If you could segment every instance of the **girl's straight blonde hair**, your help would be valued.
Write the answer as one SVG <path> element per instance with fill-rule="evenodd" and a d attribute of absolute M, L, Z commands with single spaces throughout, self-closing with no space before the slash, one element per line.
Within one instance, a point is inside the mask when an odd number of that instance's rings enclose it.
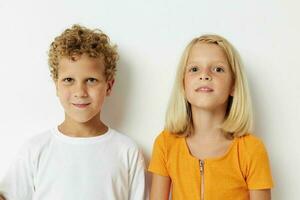
<path fill-rule="evenodd" d="M 242 64 L 239 54 L 231 44 L 224 38 L 218 35 L 202 35 L 202 36 L 194 38 L 187 46 L 184 51 L 178 66 L 177 73 L 166 115 L 165 128 L 169 132 L 178 136 L 187 136 L 191 134 L 193 129 L 192 113 L 190 104 L 186 98 L 184 88 L 184 77 L 187 61 L 192 47 L 197 43 L 215 44 L 222 48 L 226 55 L 233 74 L 234 84 L 234 95 L 229 97 L 227 109 L 224 121 L 220 127 L 225 134 L 230 137 L 236 137 L 241 136 L 250 131 L 251 131 L 253 123 L 253 117 L 251 100 L 247 81 Z"/>

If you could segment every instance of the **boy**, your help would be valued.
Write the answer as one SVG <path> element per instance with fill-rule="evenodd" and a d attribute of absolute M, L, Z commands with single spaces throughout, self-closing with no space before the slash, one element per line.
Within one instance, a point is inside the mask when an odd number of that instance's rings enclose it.
<path fill-rule="evenodd" d="M 117 54 L 115 47 L 111 45 L 108 36 L 98 30 L 91 30 L 78 25 L 74 25 L 66 30 L 51 43 L 49 54 L 49 64 L 52 78 L 56 87 L 56 92 L 65 111 L 65 119 L 60 125 L 33 138 L 25 146 L 0 185 L 0 189 L 3 196 L 0 199 L 13 200 L 105 200 L 141 200 L 146 199 L 144 160 L 135 143 L 126 136 L 106 126 L 100 119 L 100 113 L 105 97 L 110 95 L 114 81 L 116 68 Z"/>

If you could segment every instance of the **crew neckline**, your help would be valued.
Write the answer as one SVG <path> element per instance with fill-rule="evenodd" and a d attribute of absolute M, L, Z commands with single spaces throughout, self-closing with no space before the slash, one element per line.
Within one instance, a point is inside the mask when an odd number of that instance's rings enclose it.
<path fill-rule="evenodd" d="M 196 157 L 192 155 L 189 148 L 185 137 L 183 138 L 181 139 L 183 139 L 184 147 L 186 150 L 186 152 L 189 156 L 190 157 L 194 159 L 199 161 L 201 160 L 205 162 L 208 162 L 221 160 L 228 156 L 232 150 L 238 139 L 237 137 L 234 137 L 231 143 L 226 151 L 223 155 L 212 157 L 208 157 L 204 159 L 201 159 Z"/>
<path fill-rule="evenodd" d="M 112 129 L 109 127 L 108 126 L 108 130 L 104 133 L 98 136 L 86 137 L 76 137 L 68 136 L 59 131 L 58 126 L 57 126 L 52 129 L 55 137 L 62 141 L 67 143 L 80 144 L 89 144 L 94 143 L 101 142 L 110 138 L 113 133 L 113 129 Z"/>

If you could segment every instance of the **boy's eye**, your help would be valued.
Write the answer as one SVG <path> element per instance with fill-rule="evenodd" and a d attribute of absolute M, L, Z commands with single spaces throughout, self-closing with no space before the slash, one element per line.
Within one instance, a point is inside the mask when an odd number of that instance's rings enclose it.
<path fill-rule="evenodd" d="M 97 79 L 93 78 L 88 78 L 87 81 L 89 83 L 96 83 L 97 81 Z"/>
<path fill-rule="evenodd" d="M 63 81 L 65 83 L 69 83 L 73 82 L 73 79 L 71 78 L 64 78 Z"/>
<path fill-rule="evenodd" d="M 218 72 L 224 72 L 224 69 L 221 67 L 215 67 L 214 66 L 213 71 Z"/>

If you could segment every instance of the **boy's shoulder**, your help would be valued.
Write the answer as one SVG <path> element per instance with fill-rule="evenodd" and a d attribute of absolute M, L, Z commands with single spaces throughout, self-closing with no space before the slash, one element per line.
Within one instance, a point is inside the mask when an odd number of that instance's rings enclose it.
<path fill-rule="evenodd" d="M 42 131 L 33 136 L 27 141 L 26 145 L 33 147 L 44 146 L 48 144 L 52 139 L 53 138 L 57 138 L 54 136 L 57 136 L 57 130 L 54 128 L 49 128 L 49 129 Z M 118 131 L 112 128 L 109 128 L 109 134 L 111 134 L 111 140 L 108 142 L 113 143 L 116 145 L 118 145 L 121 147 L 137 147 L 137 146 L 135 142 L 132 138 L 128 136 L 124 133 Z"/>
<path fill-rule="evenodd" d="M 28 141 L 26 142 L 30 145 L 34 145 L 32 146 L 42 144 L 49 141 L 50 140 L 53 133 L 53 132 L 52 128 L 48 128 L 47 130 L 44 130 L 36 133 L 34 136 L 30 137 Z"/>
<path fill-rule="evenodd" d="M 115 147 L 124 148 L 131 148 L 138 149 L 138 147 L 135 141 L 130 137 L 124 133 L 118 131 L 114 129 L 110 128 L 110 129 L 112 136 L 112 140 L 110 142 L 117 146 Z"/>
<path fill-rule="evenodd" d="M 127 135 L 123 133 L 117 131 L 113 129 L 110 129 L 110 133 L 111 135 L 110 140 L 107 140 L 107 148 L 111 150 L 106 151 L 108 154 L 117 156 L 120 161 L 122 161 L 121 160 L 128 164 L 128 159 L 131 163 L 131 161 L 135 160 L 141 163 L 144 163 L 144 159 L 143 157 L 142 150 L 140 149 L 135 141 Z"/>
<path fill-rule="evenodd" d="M 19 157 L 30 156 L 36 155 L 38 154 L 50 143 L 52 135 L 52 131 L 53 130 L 49 129 L 37 133 L 37 134 L 31 137 L 26 141 L 23 144 L 19 150 Z"/>
<path fill-rule="evenodd" d="M 50 147 L 53 142 L 57 141 L 57 132 L 55 128 L 50 128 L 50 129 L 40 132 L 28 139 L 24 144 L 21 149 L 21 155 L 23 154 L 38 155 Z M 102 140 L 103 142 L 106 141 L 108 145 L 112 147 L 115 151 L 120 151 L 125 152 L 129 150 L 134 152 L 139 151 L 139 149 L 135 141 L 131 138 L 125 134 L 114 129 L 110 128 L 109 127 L 109 131 L 110 137 L 105 137 L 110 139 L 108 140 Z M 101 143 L 100 141 L 99 145 L 103 145 L 102 141 Z"/>

